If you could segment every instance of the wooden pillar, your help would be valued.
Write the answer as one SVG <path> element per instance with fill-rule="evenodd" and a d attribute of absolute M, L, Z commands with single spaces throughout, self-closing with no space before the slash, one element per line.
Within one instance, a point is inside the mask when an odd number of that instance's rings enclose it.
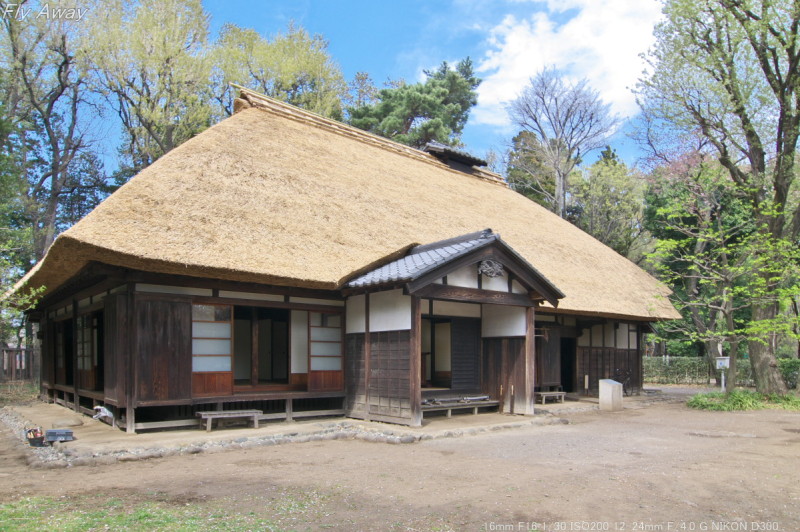
<path fill-rule="evenodd" d="M 534 394 L 535 382 L 535 312 L 534 307 L 526 307 L 526 331 L 524 357 L 525 390 L 522 396 L 524 399 L 520 405 L 515 405 L 516 412 L 527 415 L 534 415 L 535 396 Z"/>
<path fill-rule="evenodd" d="M 287 421 L 293 421 L 293 398 L 290 397 L 285 400 L 286 420 Z"/>
<path fill-rule="evenodd" d="M 411 295 L 411 322 L 409 355 L 410 359 L 409 370 L 409 396 L 411 411 L 411 426 L 420 426 L 422 422 L 421 397 L 421 357 L 421 339 L 422 335 L 421 326 L 421 314 L 420 297 Z"/>
<path fill-rule="evenodd" d="M 126 398 L 126 432 L 129 434 L 135 434 L 135 401 L 137 400 L 138 368 L 136 352 L 138 348 L 136 306 L 135 283 L 127 283 L 126 298 L 126 314 L 124 322 L 124 327 L 127 334 L 127 344 L 124 357 L 124 368 L 128 370 L 125 394 Z"/>
<path fill-rule="evenodd" d="M 250 379 L 251 385 L 256 386 L 259 380 L 259 332 L 258 309 L 255 307 L 251 307 L 251 374 Z"/>
<path fill-rule="evenodd" d="M 371 349 L 370 326 L 370 304 L 369 306 L 370 297 L 370 293 L 365 293 L 365 322 L 364 345 L 364 370 L 365 392 L 365 420 L 370 421 L 370 367 Z"/>
<path fill-rule="evenodd" d="M 131 406 L 126 407 L 126 432 L 129 434 L 135 434 L 135 409 Z"/>
<path fill-rule="evenodd" d="M 73 379 L 73 407 L 75 412 L 80 412 L 80 402 L 78 392 L 78 387 L 80 379 L 78 368 L 78 305 L 77 300 L 73 299 L 72 304 L 72 329 L 73 333 L 72 338 L 72 359 L 71 363 L 73 369 L 72 373 Z"/>

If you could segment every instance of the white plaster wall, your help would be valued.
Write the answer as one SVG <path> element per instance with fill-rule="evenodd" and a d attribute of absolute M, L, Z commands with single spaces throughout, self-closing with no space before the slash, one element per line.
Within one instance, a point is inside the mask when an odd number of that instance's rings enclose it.
<path fill-rule="evenodd" d="M 627 323 L 619 323 L 618 327 L 616 331 L 616 347 L 623 349 L 628 349 L 628 342 L 629 332 Z"/>
<path fill-rule="evenodd" d="M 591 327 L 591 333 L 591 347 L 603 347 L 603 324 L 598 324 Z"/>
<path fill-rule="evenodd" d="M 370 294 L 369 316 L 370 328 L 370 332 L 388 331 L 397 330 L 409 330 L 411 327 L 411 297 L 402 294 L 402 290 L 392 290 Z"/>
<path fill-rule="evenodd" d="M 517 281 L 516 280 L 512 280 L 512 293 L 521 294 L 526 294 L 527 290 Z"/>
<path fill-rule="evenodd" d="M 581 333 L 577 340 L 577 345 L 581 347 L 590 347 L 590 329 L 581 329 Z"/>
<path fill-rule="evenodd" d="M 290 317 L 291 323 L 291 336 L 290 340 L 291 344 L 291 367 L 292 373 L 308 373 L 308 311 L 299 311 L 293 310 Z"/>
<path fill-rule="evenodd" d="M 365 295 L 357 295 L 347 298 L 345 308 L 346 316 L 345 333 L 364 333 L 366 325 L 365 316 Z"/>
<path fill-rule="evenodd" d="M 604 324 L 604 347 L 615 347 L 615 324 L 612 322 L 608 322 Z"/>
<path fill-rule="evenodd" d="M 485 275 L 482 275 L 482 281 L 481 286 L 483 290 L 487 290 L 504 292 L 508 292 L 508 278 L 505 276 L 508 274 L 504 274 L 504 275 L 496 277 L 489 277 Z"/>
<path fill-rule="evenodd" d="M 435 371 L 451 371 L 451 327 L 450 323 L 437 323 L 435 326 Z"/>
<path fill-rule="evenodd" d="M 430 311 L 430 300 L 426 299 L 420 299 L 420 303 L 421 313 L 422 315 L 426 315 L 430 314 L 429 309 Z"/>
<path fill-rule="evenodd" d="M 472 317 L 477 318 L 481 318 L 481 306 L 478 304 L 463 303 L 444 301 L 434 301 L 433 305 L 434 315 L 441 316 Z"/>
<path fill-rule="evenodd" d="M 630 326 L 629 333 L 629 349 L 638 349 L 638 338 L 637 331 L 635 326 Z"/>
<path fill-rule="evenodd" d="M 482 337 L 500 337 L 523 336 L 526 334 L 526 309 L 523 307 L 484 304 L 482 307 Z"/>
<path fill-rule="evenodd" d="M 478 282 L 477 267 L 476 263 L 471 265 L 465 266 L 447 275 L 447 285 L 471 288 L 478 288 Z"/>

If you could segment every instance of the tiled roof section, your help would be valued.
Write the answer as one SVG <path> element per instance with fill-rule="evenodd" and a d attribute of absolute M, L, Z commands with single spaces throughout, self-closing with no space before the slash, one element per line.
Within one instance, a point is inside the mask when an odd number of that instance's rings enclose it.
<path fill-rule="evenodd" d="M 408 255 L 364 274 L 347 283 L 347 288 L 356 288 L 400 282 L 406 282 L 414 280 L 431 271 L 463 255 L 485 246 L 499 239 L 499 235 L 494 233 L 489 228 L 481 232 L 473 233 L 459 237 L 412 248 Z"/>
<path fill-rule="evenodd" d="M 434 156 L 448 158 L 458 161 L 471 166 L 485 167 L 488 163 L 484 160 L 470 154 L 447 145 L 436 141 L 429 141 L 423 149 L 423 151 L 430 153 Z"/>

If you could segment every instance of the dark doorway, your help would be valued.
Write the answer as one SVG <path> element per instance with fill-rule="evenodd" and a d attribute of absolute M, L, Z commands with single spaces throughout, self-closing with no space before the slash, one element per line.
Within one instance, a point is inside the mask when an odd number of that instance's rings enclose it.
<path fill-rule="evenodd" d="M 234 377 L 236 385 L 281 384 L 288 384 L 290 368 L 289 353 L 289 310 L 235 306 L 234 311 Z"/>
<path fill-rule="evenodd" d="M 563 390 L 568 393 L 575 393 L 576 379 L 576 338 L 561 338 L 560 349 L 561 347 L 561 382 Z"/>
<path fill-rule="evenodd" d="M 480 363 L 481 323 L 479 318 L 447 317 L 434 317 L 422 319 L 423 334 L 422 343 L 422 386 L 428 388 L 446 389 L 467 393 L 478 393 L 480 389 Z"/>
<path fill-rule="evenodd" d="M 451 390 L 471 393 L 480 391 L 480 348 L 481 334 L 480 319 L 464 318 L 453 318 L 451 322 L 452 345 L 451 362 Z"/>

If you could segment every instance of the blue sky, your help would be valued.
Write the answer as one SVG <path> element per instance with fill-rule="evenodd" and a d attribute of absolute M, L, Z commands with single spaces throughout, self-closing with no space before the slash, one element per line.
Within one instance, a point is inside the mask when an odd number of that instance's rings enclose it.
<path fill-rule="evenodd" d="M 483 157 L 487 150 L 503 151 L 516 131 L 506 116 L 505 104 L 518 94 L 532 75 L 545 66 L 555 64 L 572 79 L 588 78 L 590 84 L 622 119 L 628 119 L 636 115 L 636 105 L 631 92 L 645 65 L 639 56 L 653 43 L 652 30 L 660 15 L 660 4 L 655 0 L 429 0 L 263 0 L 203 0 L 209 14 L 212 36 L 227 22 L 252 28 L 267 37 L 285 29 L 291 20 L 328 40 L 330 53 L 349 81 L 357 71 L 367 71 L 378 85 L 389 78 L 415 81 L 422 78 L 424 69 L 434 68 L 444 60 L 455 62 L 467 56 L 471 57 L 483 82 L 479 89 L 479 104 L 473 110 L 463 136 L 468 150 Z M 635 162 L 637 149 L 621 132 L 610 142 L 629 164 Z"/>

